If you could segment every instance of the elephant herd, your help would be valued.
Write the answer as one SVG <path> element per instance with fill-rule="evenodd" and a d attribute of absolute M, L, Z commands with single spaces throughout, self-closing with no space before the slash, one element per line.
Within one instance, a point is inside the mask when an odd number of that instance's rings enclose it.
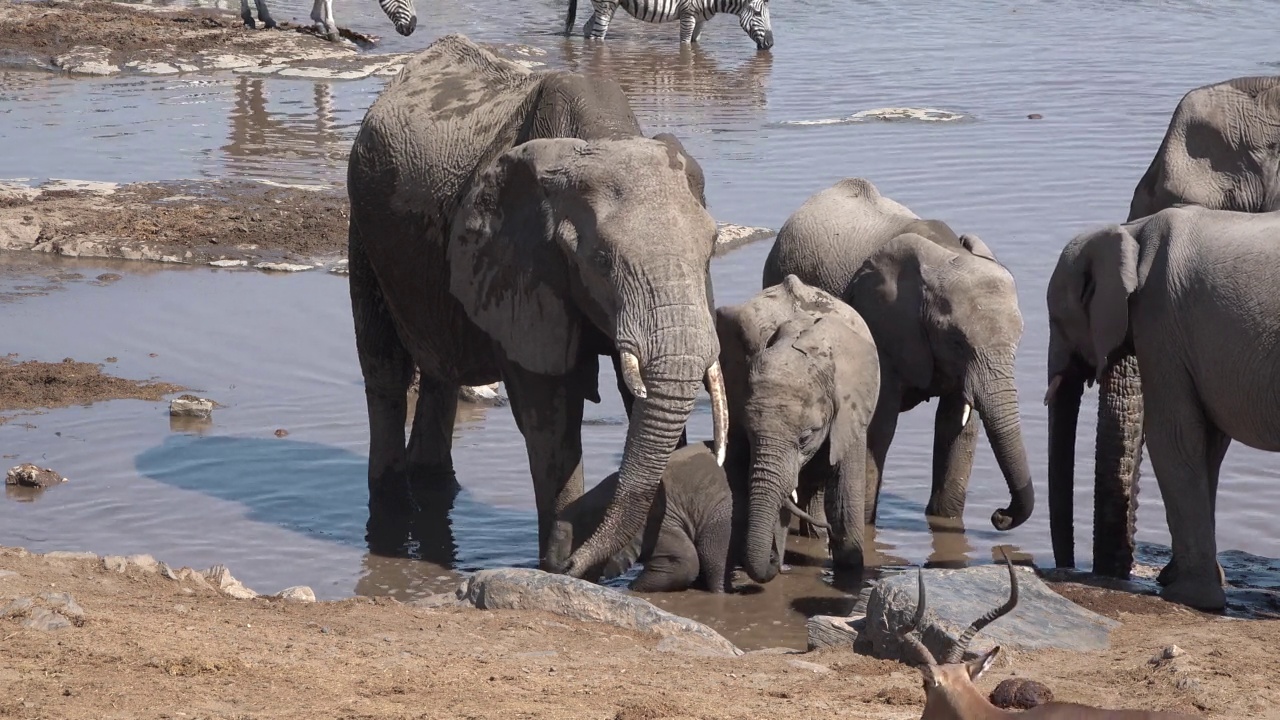
<path fill-rule="evenodd" d="M 860 178 L 845 179 L 809 198 L 783 225 L 764 266 L 761 292 L 740 305 L 716 308 L 709 271 L 718 226 L 706 209 L 703 170 L 673 135 L 645 136 L 622 90 L 609 78 L 525 69 L 455 34 L 443 37 L 411 59 L 368 109 L 350 155 L 350 296 L 368 407 L 370 509 L 420 510 L 457 486 L 450 452 L 458 386 L 504 382 L 527 452 L 537 506 L 540 564 L 545 569 L 595 580 L 645 564 L 635 589 L 728 588 L 736 566 L 763 583 L 778 573 L 792 515 L 803 532 L 825 534 L 836 573 L 862 573 L 865 524 L 873 522 L 898 414 L 937 397 L 930 515 L 961 516 L 980 423 L 1010 490 L 1010 502 L 991 517 L 1001 531 L 1018 527 L 1034 512 L 1034 489 L 1020 423 L 1013 360 L 1024 329 L 1013 277 L 981 239 L 917 215 Z M 1273 291 L 1280 264 L 1280 78 L 1241 78 L 1191 91 L 1179 104 L 1157 155 L 1136 189 L 1129 220 L 1075 237 L 1063 250 L 1049 285 L 1049 508 L 1056 563 L 1073 566 L 1072 502 L 1076 421 L 1085 384 L 1100 383 L 1096 476 L 1095 571 L 1124 576 L 1132 564 L 1136 478 L 1145 433 L 1167 510 L 1174 557 L 1161 576 L 1166 598 L 1210 610 L 1225 604 L 1215 559 L 1213 506 L 1219 465 L 1231 438 L 1261 449 L 1280 451 L 1280 298 Z M 629 420 L 619 471 L 584 494 L 581 431 L 585 401 L 600 402 L 599 358 L 611 360 Z M 712 398 L 713 440 L 686 444 L 685 427 L 702 387 Z M 406 443 L 407 394 L 416 366 L 422 379 Z"/>

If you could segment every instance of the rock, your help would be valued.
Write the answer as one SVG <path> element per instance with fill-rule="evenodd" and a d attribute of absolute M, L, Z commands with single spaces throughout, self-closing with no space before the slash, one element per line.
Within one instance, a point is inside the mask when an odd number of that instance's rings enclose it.
<path fill-rule="evenodd" d="M 223 259 L 208 262 L 210 266 L 221 268 L 244 267 L 248 265 L 248 261 L 242 259 L 238 260 L 234 259 Z"/>
<path fill-rule="evenodd" d="M 831 672 L 829 667 L 815 663 L 805 661 L 796 659 L 789 659 L 785 662 L 792 667 L 809 672 L 819 674 L 823 674 Z"/>
<path fill-rule="evenodd" d="M 489 406 L 503 406 L 507 403 L 507 399 L 499 393 L 499 383 L 493 383 L 489 385 L 475 386 L 464 386 L 459 388 L 458 397 L 460 401 Z"/>
<path fill-rule="evenodd" d="M 1158 664 L 1162 662 L 1174 659 L 1185 655 L 1187 652 L 1175 644 L 1166 647 L 1158 654 L 1150 660 L 1150 664 Z"/>
<path fill-rule="evenodd" d="M 717 234 L 713 251 L 713 256 L 720 256 L 730 251 L 751 243 L 772 237 L 776 234 L 772 229 L 761 227 L 751 227 L 727 223 L 718 223 Z"/>
<path fill-rule="evenodd" d="M 131 566 L 149 574 L 155 574 L 161 571 L 162 563 L 157 562 L 152 555 L 132 555 L 127 557 L 114 555 L 102 557 L 102 566 L 109 571 L 119 573 L 125 573 Z"/>
<path fill-rule="evenodd" d="M 39 598 L 42 602 L 68 618 L 76 625 L 82 625 L 85 617 L 85 612 L 68 592 L 46 593 L 40 594 Z"/>
<path fill-rule="evenodd" d="M 49 468 L 40 468 L 34 464 L 24 463 L 10 469 L 7 474 L 5 484 L 36 488 L 46 488 L 66 482 L 67 479 Z"/>
<path fill-rule="evenodd" d="M 102 564 L 105 570 L 118 573 L 125 573 L 128 566 L 128 561 L 122 556 L 104 556 L 102 559 Z"/>
<path fill-rule="evenodd" d="M 712 629 L 698 622 L 669 613 L 640 598 L 576 578 L 530 569 L 503 568 L 480 571 L 464 580 L 455 593 L 461 602 L 483 610 L 511 609 L 544 611 L 582 621 L 600 622 L 627 629 L 655 634 L 666 637 L 677 637 L 723 656 L 739 656 L 743 652 Z"/>
<path fill-rule="evenodd" d="M 210 419 L 216 404 L 211 400 L 197 397 L 193 395 L 183 395 L 170 401 L 170 416 L 179 417 L 190 417 L 202 419 Z"/>
<path fill-rule="evenodd" d="M 972 640 L 969 650 L 978 654 L 997 644 L 1013 650 L 1031 650 L 1053 648 L 1084 652 L 1109 648 L 1110 633 L 1119 623 L 1080 607 L 1048 588 L 1030 568 L 1018 567 L 1020 600 L 1014 611 L 987 627 Z M 1000 564 L 960 569 L 927 569 L 923 571 L 927 589 L 928 610 L 920 628 L 922 641 L 938 659 L 943 658 L 971 622 L 1007 600 L 1009 589 L 1008 570 Z M 900 660 L 902 645 L 895 632 L 910 621 L 916 609 L 917 579 L 914 571 L 879 580 L 871 587 L 865 624 L 857 640 L 874 656 Z"/>
<path fill-rule="evenodd" d="M 455 593 L 438 593 L 409 601 L 406 605 L 432 609 L 441 607 L 456 606 L 462 604 Z"/>
<path fill-rule="evenodd" d="M 990 693 L 989 701 L 998 708 L 1007 709 L 1025 710 L 1053 701 L 1053 693 L 1048 687 L 1037 681 L 1016 677 L 1004 680 Z"/>
<path fill-rule="evenodd" d="M 69 73 L 103 76 L 110 75 L 120 72 L 120 67 L 111 63 L 111 52 L 108 48 L 99 46 L 81 46 L 68 53 L 53 58 L 53 64 L 59 68 Z"/>
<path fill-rule="evenodd" d="M 312 270 L 315 266 L 277 262 L 262 262 L 254 265 L 255 268 L 266 271 L 285 272 L 299 272 Z"/>
<path fill-rule="evenodd" d="M 3 609 L 0 609 L 0 619 L 4 619 L 23 616 L 34 606 L 34 601 L 28 597 L 20 597 L 8 603 Z"/>
<path fill-rule="evenodd" d="M 297 602 L 312 603 L 316 602 L 316 598 L 312 589 L 307 586 L 292 586 L 281 591 L 272 597 L 278 599 Z"/>
<path fill-rule="evenodd" d="M 0 569 L 0 580 L 8 578 L 13 578 L 20 577 L 18 573 L 14 571 L 4 569 Z"/>
<path fill-rule="evenodd" d="M 176 580 L 183 582 L 190 582 L 194 584 L 207 589 L 216 591 L 203 574 L 188 567 L 184 567 L 176 572 Z"/>
<path fill-rule="evenodd" d="M 23 620 L 21 625 L 26 628 L 41 631 L 52 631 L 72 627 L 72 622 L 58 612 L 38 608 L 34 608 L 29 612 L 28 617 Z"/>
<path fill-rule="evenodd" d="M 45 554 L 43 557 L 50 560 L 98 560 L 98 555 L 91 552 L 52 551 Z"/>
<path fill-rule="evenodd" d="M 213 587 L 226 595 L 239 599 L 252 599 L 258 597 L 258 593 L 246 587 L 232 576 L 228 568 L 224 565 L 219 564 L 212 567 L 203 573 Z"/>
<path fill-rule="evenodd" d="M 808 639 L 807 649 L 811 651 L 822 648 L 833 647 L 852 649 L 864 624 L 865 617 L 860 615 L 847 617 L 817 615 L 810 617 L 806 622 L 806 627 Z"/>

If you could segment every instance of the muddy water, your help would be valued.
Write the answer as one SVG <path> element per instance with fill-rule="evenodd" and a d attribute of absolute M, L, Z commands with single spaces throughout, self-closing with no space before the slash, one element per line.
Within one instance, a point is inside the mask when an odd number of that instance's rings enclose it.
<path fill-rule="evenodd" d="M 548 65 L 612 74 L 623 84 L 647 130 L 678 133 L 704 165 L 711 211 L 721 220 L 777 228 L 805 198 L 843 176 L 868 176 L 890 197 L 985 239 L 1018 280 L 1026 330 L 1016 370 L 1039 503 L 1034 519 L 1011 533 L 996 533 L 987 519 L 1008 498 L 985 440 L 976 458 L 965 526 L 929 530 L 922 513 L 929 489 L 932 407 L 904 415 L 890 457 L 873 565 L 988 563 L 998 543 L 1051 565 L 1045 501 L 1045 282 L 1063 242 L 1091 225 L 1121 220 L 1178 97 L 1192 87 L 1234 76 L 1274 72 L 1273 36 L 1280 12 L 1272 3 L 969 1 L 928 13 L 928 4 L 864 0 L 791 0 L 773 9 L 777 47 L 759 56 L 731 18 L 710 22 L 699 50 L 678 49 L 675 26 L 645 27 L 620 14 L 604 49 L 557 37 L 563 2 L 539 0 L 493 16 L 462 0 L 419 0 L 420 31 L 409 39 L 396 36 L 372 1 L 338 4 L 340 23 L 383 35 L 385 51 L 418 50 L 444 31 L 544 48 Z M 464 492 L 410 561 L 370 554 L 365 539 L 365 414 L 344 279 L 320 274 L 273 276 L 234 271 L 128 268 L 123 280 L 103 286 L 87 282 L 105 270 L 101 263 L 12 261 L 3 281 L 2 350 L 40 359 L 118 357 L 110 370 L 125 377 L 158 377 L 194 388 L 224 404 L 209 426 L 172 425 L 162 405 L 126 400 L 28 417 L 0 426 L 2 453 L 51 465 L 73 480 L 28 502 L 0 502 L 0 543 L 40 549 L 88 549 L 105 553 L 152 552 L 170 562 L 201 566 L 223 561 L 259 592 L 308 583 L 324 598 L 371 592 L 406 598 L 448 587 L 454 570 L 535 563 L 534 508 L 522 443 L 507 409 L 464 411 L 458 419 L 454 454 Z M 342 183 L 350 140 L 383 79 L 333 83 L 227 75 L 93 80 L 9 73 L 0 76 L 0 173 L 9 177 L 66 177 L 120 181 L 229 176 L 324 184 Z M 823 582 L 821 549 L 795 542 L 790 573 L 757 593 L 723 599 L 691 592 L 657 599 L 665 607 L 707 620 L 747 647 L 803 644 L 803 615 L 847 610 L 854 600 Z M 1272 516 L 1280 509 L 1273 458 L 1236 445 L 1226 458 L 1218 506 L 1220 547 L 1280 557 Z M 600 478 L 617 467 L 624 431 L 618 399 L 607 394 L 583 430 L 588 478 Z M 741 302 L 757 290 L 768 242 L 733 252 L 712 265 L 718 303 Z M 965 116 L 957 122 L 841 122 L 858 111 L 893 106 L 942 109 Z M 1146 467 L 1138 537 L 1157 546 L 1168 542 L 1159 491 Z M 1077 540 L 1082 561 L 1090 549 L 1092 494 L 1083 482 L 1077 493 Z M 1096 394 L 1083 410 L 1078 453 L 1088 457 Z M 310 3 L 278 3 L 277 18 L 304 20 Z M 693 420 L 693 436 L 710 436 L 705 402 Z"/>

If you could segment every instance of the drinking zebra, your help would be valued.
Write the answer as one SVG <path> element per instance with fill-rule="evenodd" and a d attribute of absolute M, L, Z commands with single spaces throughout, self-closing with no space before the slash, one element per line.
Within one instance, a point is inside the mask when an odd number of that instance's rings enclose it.
<path fill-rule="evenodd" d="M 408 37 L 415 29 L 417 20 L 413 0 L 378 0 L 383 11 L 393 23 L 398 33 Z M 314 0 L 313 8 L 310 15 L 318 30 L 331 41 L 336 41 L 340 38 L 332 8 L 332 0 Z M 267 29 L 275 28 L 277 24 L 271 16 L 265 0 L 254 0 L 259 18 Z M 240 0 L 241 17 L 246 26 L 253 30 L 256 25 L 250 10 L 249 0 Z"/>
<path fill-rule="evenodd" d="M 680 20 L 681 43 L 697 42 L 705 22 L 717 13 L 730 13 L 738 16 L 742 28 L 761 50 L 767 50 L 773 46 L 768 0 L 591 0 L 594 12 L 583 27 L 584 37 L 603 39 L 614 14 L 619 6 L 636 19 L 652 23 L 661 23 Z M 565 29 L 566 35 L 571 34 L 577 11 L 577 0 L 569 0 Z"/>

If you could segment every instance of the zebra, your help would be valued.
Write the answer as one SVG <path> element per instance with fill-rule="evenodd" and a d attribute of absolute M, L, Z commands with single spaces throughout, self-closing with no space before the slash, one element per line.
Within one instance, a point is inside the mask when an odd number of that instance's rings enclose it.
<path fill-rule="evenodd" d="M 717 13 L 731 13 L 738 16 L 742 28 L 756 44 L 759 50 L 768 50 L 774 45 L 769 10 L 769 0 L 592 0 L 593 14 L 583 26 L 584 37 L 603 39 L 614 14 L 619 6 L 636 19 L 653 23 L 660 23 L 680 20 L 681 43 L 694 43 L 698 41 L 704 23 Z M 577 11 L 577 0 L 570 0 L 565 26 L 565 35 L 571 34 Z"/>
<path fill-rule="evenodd" d="M 393 23 L 398 33 L 404 36 L 409 36 L 415 31 L 417 20 L 413 0 L 378 0 L 383 11 Z M 340 37 L 332 9 L 332 0 L 314 0 L 313 8 L 310 15 L 315 24 L 316 29 L 329 40 L 337 41 Z M 276 28 L 277 24 L 270 14 L 265 0 L 254 0 L 258 16 L 266 29 Z M 256 24 L 250 10 L 249 0 L 240 0 L 241 17 L 247 28 L 256 29 Z"/>

